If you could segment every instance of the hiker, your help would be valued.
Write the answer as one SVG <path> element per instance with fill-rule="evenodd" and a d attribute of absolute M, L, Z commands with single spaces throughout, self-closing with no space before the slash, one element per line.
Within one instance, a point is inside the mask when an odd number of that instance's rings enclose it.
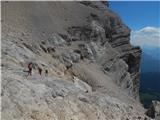
<path fill-rule="evenodd" d="M 42 73 L 42 68 L 38 67 L 38 71 L 41 76 Z"/>
<path fill-rule="evenodd" d="M 48 70 L 45 70 L 45 76 L 48 76 Z"/>
<path fill-rule="evenodd" d="M 32 66 L 33 68 L 32 63 L 29 63 L 28 66 L 28 77 L 30 75 L 31 77 L 32 71 Z"/>

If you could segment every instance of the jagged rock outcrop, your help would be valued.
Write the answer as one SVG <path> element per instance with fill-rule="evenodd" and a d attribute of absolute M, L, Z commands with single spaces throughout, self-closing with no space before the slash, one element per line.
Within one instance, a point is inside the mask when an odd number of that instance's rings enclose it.
<path fill-rule="evenodd" d="M 160 102 L 158 101 L 152 101 L 152 103 L 150 107 L 147 111 L 146 114 L 150 117 L 154 119 L 155 117 L 155 120 L 160 120 Z"/>
<path fill-rule="evenodd" d="M 87 120 L 149 120 L 151 119 L 144 115 L 145 111 L 138 101 L 139 97 L 139 73 L 141 50 L 137 47 L 132 47 L 129 42 L 130 30 L 126 25 L 124 25 L 119 16 L 105 6 L 109 3 L 100 1 L 92 2 L 59 2 L 12 2 L 2 2 L 2 95 L 2 119 L 6 120 Z M 33 62 L 33 71 L 32 76 L 27 76 L 27 65 L 29 62 Z M 43 69 L 42 76 L 39 75 L 37 69 L 38 65 Z M 48 76 L 43 72 L 48 69 Z"/>

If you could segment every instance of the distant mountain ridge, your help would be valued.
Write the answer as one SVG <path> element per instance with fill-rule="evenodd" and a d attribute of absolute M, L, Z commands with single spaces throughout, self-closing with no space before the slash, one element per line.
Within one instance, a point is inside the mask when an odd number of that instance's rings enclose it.
<path fill-rule="evenodd" d="M 144 49 L 146 50 L 143 50 L 141 62 L 141 67 L 140 84 L 140 97 L 142 104 L 143 102 L 144 107 L 148 108 L 151 104 L 153 99 L 154 100 L 160 100 L 160 63 L 159 56 L 157 56 L 159 53 L 160 52 L 155 49 L 149 50 Z"/>
<path fill-rule="evenodd" d="M 148 89 L 159 90 L 160 92 L 160 60 L 156 59 L 153 57 L 149 55 L 144 51 L 142 54 L 141 67 L 141 89 Z"/>
<path fill-rule="evenodd" d="M 153 47 L 155 48 L 151 47 L 143 47 L 143 49 L 142 47 L 143 51 L 154 59 L 156 60 L 160 60 L 160 48 L 158 47 Z M 159 44 L 158 42 L 157 44 Z"/>
<path fill-rule="evenodd" d="M 152 72 L 160 73 L 160 60 L 155 58 L 156 57 L 152 57 L 155 55 L 152 56 L 145 52 L 145 51 L 142 53 L 141 68 L 141 72 L 144 73 L 150 72 L 154 73 Z M 154 52 L 153 53 L 154 55 Z"/>
<path fill-rule="evenodd" d="M 141 84 L 140 82 L 141 86 L 140 84 L 142 90 L 153 90 L 159 92 L 160 92 L 160 74 L 158 73 L 148 72 L 150 73 L 142 73 L 141 76 Z"/>

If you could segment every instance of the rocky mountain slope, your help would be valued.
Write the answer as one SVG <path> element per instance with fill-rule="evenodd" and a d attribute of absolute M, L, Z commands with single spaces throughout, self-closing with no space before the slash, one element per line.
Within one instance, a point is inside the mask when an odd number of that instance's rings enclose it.
<path fill-rule="evenodd" d="M 160 102 L 158 101 L 152 101 L 152 103 L 150 107 L 146 112 L 146 114 L 152 118 L 155 118 L 156 120 L 160 120 Z"/>
<path fill-rule="evenodd" d="M 109 3 L 100 1 L 94 2 L 62 2 L 2 2 L 1 8 L 2 12 L 2 91 L 1 95 L 2 99 L 2 119 L 5 120 L 149 120 L 151 119 L 144 115 L 145 111 L 139 102 L 139 73 L 141 50 L 137 47 L 132 47 L 130 43 L 130 29 L 123 23 L 118 15 L 106 7 Z M 32 76 L 27 76 L 27 66 L 30 61 L 34 64 Z M 41 77 L 38 73 L 37 67 L 41 67 L 43 69 Z M 44 74 L 45 69 L 49 71 L 48 75 Z"/>

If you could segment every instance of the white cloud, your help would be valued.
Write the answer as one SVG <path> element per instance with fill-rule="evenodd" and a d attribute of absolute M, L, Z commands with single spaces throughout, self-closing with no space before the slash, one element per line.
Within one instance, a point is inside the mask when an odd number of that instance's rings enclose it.
<path fill-rule="evenodd" d="M 131 42 L 133 45 L 140 46 L 143 48 L 146 47 L 153 47 L 151 48 L 159 47 L 160 49 L 160 28 L 152 27 L 148 27 L 150 26 L 146 27 L 145 27 L 141 29 L 136 31 L 132 31 L 131 34 Z"/>

